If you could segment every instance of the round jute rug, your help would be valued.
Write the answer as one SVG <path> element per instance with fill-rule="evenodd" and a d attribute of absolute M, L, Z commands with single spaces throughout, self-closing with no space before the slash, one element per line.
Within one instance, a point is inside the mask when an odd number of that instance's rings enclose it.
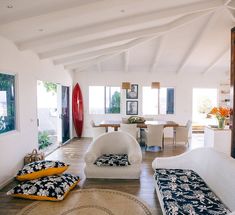
<path fill-rule="evenodd" d="M 114 190 L 104 189 L 83 189 L 79 190 L 73 191 L 67 196 L 65 200 L 59 202 L 37 201 L 31 204 L 18 213 L 18 215 L 79 215 L 133 215 L 154 215 L 148 205 L 138 198 L 130 194 Z"/>

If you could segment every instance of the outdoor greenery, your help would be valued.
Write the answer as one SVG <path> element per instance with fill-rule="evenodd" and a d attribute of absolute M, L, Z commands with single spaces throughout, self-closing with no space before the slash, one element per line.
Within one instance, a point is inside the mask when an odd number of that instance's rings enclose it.
<path fill-rule="evenodd" d="M 43 82 L 45 89 L 46 87 L 47 92 L 57 93 L 57 84 L 49 82 Z"/>
<path fill-rule="evenodd" d="M 39 149 L 41 150 L 48 147 L 48 146 L 52 144 L 50 141 L 49 134 L 45 131 L 41 132 L 38 133 L 38 137 Z"/>
<path fill-rule="evenodd" d="M 0 118 L 0 134 L 6 132 L 10 131 L 15 129 L 15 76 L 13 75 L 4 74 L 0 73 L 0 92 L 1 92 L 5 93 L 6 97 L 6 102 L 4 102 L 0 103 L 0 107 L 4 114 Z"/>
<path fill-rule="evenodd" d="M 120 92 L 117 91 L 116 90 L 112 96 L 109 106 L 110 107 L 106 107 L 106 113 L 120 113 Z"/>

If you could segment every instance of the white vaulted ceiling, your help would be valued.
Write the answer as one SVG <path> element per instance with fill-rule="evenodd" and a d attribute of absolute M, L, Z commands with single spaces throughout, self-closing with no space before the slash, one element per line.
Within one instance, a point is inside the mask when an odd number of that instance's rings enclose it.
<path fill-rule="evenodd" d="M 38 1 L 26 0 L 0 0 L 0 35 L 12 40 L 21 51 L 30 50 L 38 54 L 40 59 L 52 59 L 55 65 L 63 65 L 67 70 L 82 71 L 94 67 L 98 71 L 102 70 L 125 71 L 172 72 L 179 74 L 186 72 L 198 72 L 203 74 L 215 71 L 227 72 L 229 68 L 230 56 L 230 31 L 234 24 L 235 0 L 107 0 L 42 0 Z"/>

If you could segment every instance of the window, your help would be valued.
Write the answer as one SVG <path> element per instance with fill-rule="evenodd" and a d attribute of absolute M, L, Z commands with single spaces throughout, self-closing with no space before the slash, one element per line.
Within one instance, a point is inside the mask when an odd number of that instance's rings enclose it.
<path fill-rule="evenodd" d="M 120 87 L 115 87 L 95 86 L 89 86 L 89 113 L 92 114 L 110 114 L 115 113 L 119 114 L 120 112 Z"/>
<path fill-rule="evenodd" d="M 159 102 L 160 100 L 159 106 L 160 110 L 160 114 L 174 114 L 174 88 L 161 88 L 160 91 L 160 93 L 158 89 L 153 89 L 150 87 L 143 87 L 143 115 L 157 115 L 158 113 L 158 92 L 159 94 Z"/>
<path fill-rule="evenodd" d="M 150 87 L 143 87 L 143 115 L 156 115 L 158 112 L 158 91 L 157 89 L 153 89 Z"/>
<path fill-rule="evenodd" d="M 92 114 L 104 114 L 104 103 L 105 99 L 104 90 L 104 86 L 89 86 L 89 113 Z"/>
<path fill-rule="evenodd" d="M 120 87 L 105 87 L 106 91 L 105 96 L 106 97 L 105 104 L 106 104 L 105 107 L 105 112 L 106 114 L 111 113 L 120 113 Z"/>
<path fill-rule="evenodd" d="M 174 114 L 174 88 L 161 88 L 160 91 L 160 114 Z"/>
<path fill-rule="evenodd" d="M 0 134 L 10 131 L 15 130 L 15 76 L 13 75 L 4 74 L 0 73 Z"/>

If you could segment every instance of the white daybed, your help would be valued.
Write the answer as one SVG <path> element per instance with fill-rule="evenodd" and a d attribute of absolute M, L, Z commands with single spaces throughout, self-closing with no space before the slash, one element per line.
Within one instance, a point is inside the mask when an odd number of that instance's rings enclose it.
<path fill-rule="evenodd" d="M 154 170 L 159 169 L 174 169 L 173 172 L 176 169 L 189 169 L 195 171 L 204 181 L 207 185 L 217 196 L 227 208 L 231 211 L 230 215 L 235 215 L 235 159 L 224 154 L 209 148 L 200 148 L 185 153 L 178 156 L 162 158 L 157 158 L 152 162 L 152 166 Z M 167 214 L 164 207 L 164 204 L 160 189 L 157 183 L 157 180 L 155 180 L 155 186 L 162 210 L 164 215 Z"/>

